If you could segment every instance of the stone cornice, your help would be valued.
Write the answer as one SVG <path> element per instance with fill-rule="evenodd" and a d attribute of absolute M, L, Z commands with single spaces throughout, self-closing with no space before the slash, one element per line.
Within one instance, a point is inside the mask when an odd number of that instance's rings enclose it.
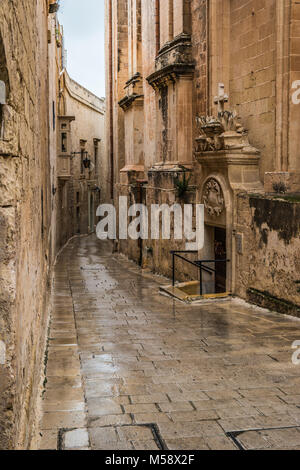
<path fill-rule="evenodd" d="M 148 83 L 155 89 L 158 89 L 169 84 L 169 83 L 176 82 L 180 76 L 188 75 L 192 76 L 195 68 L 194 64 L 184 64 L 179 63 L 170 65 L 153 73 L 149 76 L 147 78 Z"/>
<path fill-rule="evenodd" d="M 204 152 L 195 152 L 195 158 L 199 163 L 207 165 L 211 164 L 240 165 L 258 165 L 260 159 L 260 155 L 249 150 L 249 152 L 245 151 L 246 152 L 242 153 L 238 150 L 235 154 L 234 151 Z"/>
<path fill-rule="evenodd" d="M 166 43 L 159 51 L 156 60 L 159 60 L 164 54 L 168 53 L 174 49 L 182 46 L 186 48 L 186 47 L 190 48 L 192 47 L 191 40 L 191 36 L 188 34 L 182 33 L 174 38 L 173 40 Z"/>
<path fill-rule="evenodd" d="M 155 71 L 146 78 L 148 82 L 154 89 L 158 89 L 169 84 L 169 83 L 174 82 L 181 76 L 187 75 L 192 76 L 194 72 L 195 66 L 192 54 L 192 44 L 190 35 L 182 34 L 165 44 L 161 50 L 160 50 L 155 62 Z"/>
<path fill-rule="evenodd" d="M 142 105 L 144 100 L 144 95 L 134 94 L 130 94 L 132 95 L 127 95 L 118 102 L 119 106 L 125 111 L 130 108 L 133 103 L 138 101 L 138 104 Z"/>
<path fill-rule="evenodd" d="M 139 82 L 141 82 L 142 78 L 140 73 L 139 72 L 137 73 L 130 78 L 126 83 L 126 87 L 131 86 L 129 85 L 134 85 Z"/>

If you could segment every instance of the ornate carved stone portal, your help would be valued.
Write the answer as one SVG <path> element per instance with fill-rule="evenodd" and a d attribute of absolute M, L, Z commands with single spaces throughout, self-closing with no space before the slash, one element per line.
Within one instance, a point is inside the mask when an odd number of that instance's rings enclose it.
<path fill-rule="evenodd" d="M 260 179 L 259 169 L 260 151 L 249 144 L 248 132 L 242 125 L 239 117 L 235 111 L 225 110 L 224 107 L 229 98 L 224 92 L 224 87 L 221 83 L 219 86 L 219 96 L 215 98 L 215 102 L 218 107 L 218 113 L 217 117 L 211 116 L 196 117 L 198 134 L 195 140 L 195 158 L 201 166 L 201 179 L 198 184 L 202 188 L 202 194 L 205 194 L 208 213 L 209 216 L 221 214 L 224 206 L 221 205 L 221 212 L 218 204 L 211 204 L 213 198 L 220 203 L 222 200 L 222 191 L 217 180 L 213 185 L 208 177 L 215 175 L 222 176 L 226 188 L 231 191 L 253 191 L 258 192 L 262 190 L 262 185 Z M 203 184 L 206 185 L 203 189 Z"/>
<path fill-rule="evenodd" d="M 225 203 L 222 190 L 220 185 L 216 179 L 210 178 L 206 183 L 204 187 L 204 191 L 203 195 L 204 205 L 209 215 L 219 217 L 222 213 L 225 207 Z"/>

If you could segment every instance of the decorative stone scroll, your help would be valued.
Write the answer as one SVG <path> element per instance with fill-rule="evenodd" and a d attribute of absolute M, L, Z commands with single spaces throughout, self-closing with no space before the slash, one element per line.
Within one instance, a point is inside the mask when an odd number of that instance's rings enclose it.
<path fill-rule="evenodd" d="M 243 127 L 239 121 L 239 118 L 236 112 L 226 111 L 218 112 L 218 118 L 211 116 L 207 116 L 197 117 L 196 120 L 198 131 L 198 137 L 196 138 L 197 148 L 197 152 L 213 152 L 222 150 L 239 149 L 247 148 L 248 149 L 256 150 L 249 145 L 248 134 L 247 130 Z"/>
<path fill-rule="evenodd" d="M 204 187 L 204 191 L 203 195 L 204 205 L 207 211 L 210 216 L 215 216 L 219 217 L 222 213 L 225 207 L 225 203 L 222 190 L 220 184 L 214 178 L 210 178 L 206 183 Z"/>

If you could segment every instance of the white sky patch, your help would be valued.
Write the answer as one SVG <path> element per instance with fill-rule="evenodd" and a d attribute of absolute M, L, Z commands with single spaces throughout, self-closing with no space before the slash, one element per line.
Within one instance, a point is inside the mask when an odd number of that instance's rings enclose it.
<path fill-rule="evenodd" d="M 87 0 L 83 3 L 82 0 L 61 0 L 61 4 L 59 12 L 59 20 L 64 29 L 65 47 L 67 50 L 67 69 L 70 76 L 76 81 L 100 97 L 105 96 L 105 48 L 104 44 L 105 34 L 104 0 Z"/>

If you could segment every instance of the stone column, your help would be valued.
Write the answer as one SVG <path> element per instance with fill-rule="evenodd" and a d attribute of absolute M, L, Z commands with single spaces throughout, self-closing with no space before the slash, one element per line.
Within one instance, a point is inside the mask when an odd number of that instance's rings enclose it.
<path fill-rule="evenodd" d="M 173 151 L 173 160 L 183 164 L 192 162 L 193 158 L 193 74 L 189 75 L 185 75 L 179 78 L 176 85 L 176 145 Z"/>
<path fill-rule="evenodd" d="M 175 14 L 174 15 L 174 27 L 173 32 L 175 37 L 183 33 L 187 34 L 191 34 L 191 23 L 190 0 L 173 0 L 173 6 Z"/>
<path fill-rule="evenodd" d="M 300 192 L 300 161 L 299 156 L 300 136 L 299 132 L 300 110 L 300 35 L 299 28 L 300 24 L 299 13 L 299 6 L 295 0 L 289 1 L 276 2 L 276 121 L 276 158 L 274 164 L 274 171 L 265 173 L 265 191 L 269 193 L 293 193 Z"/>
<path fill-rule="evenodd" d="M 208 22 L 209 36 L 209 76 L 210 86 L 209 84 L 210 96 L 208 97 L 209 105 L 209 114 L 213 114 L 215 108 L 214 103 L 215 94 L 219 83 L 224 83 L 226 91 L 230 89 L 229 77 L 230 61 L 229 46 L 230 48 L 230 0 L 211 0 L 209 4 L 209 18 Z"/>
<path fill-rule="evenodd" d="M 172 40 L 174 36 L 174 22 L 173 11 L 173 0 L 164 0 L 160 2 L 160 47 L 162 47 L 168 42 Z"/>
<path fill-rule="evenodd" d="M 124 88 L 125 95 L 119 102 L 120 107 L 124 110 L 124 126 L 125 136 L 124 140 L 125 158 L 125 164 L 121 169 L 122 174 L 121 179 L 124 183 L 124 173 L 141 172 L 143 164 L 143 133 L 144 129 L 143 120 L 143 85 L 141 73 L 142 69 L 141 20 L 141 0 L 128 0 L 128 79 Z"/>

